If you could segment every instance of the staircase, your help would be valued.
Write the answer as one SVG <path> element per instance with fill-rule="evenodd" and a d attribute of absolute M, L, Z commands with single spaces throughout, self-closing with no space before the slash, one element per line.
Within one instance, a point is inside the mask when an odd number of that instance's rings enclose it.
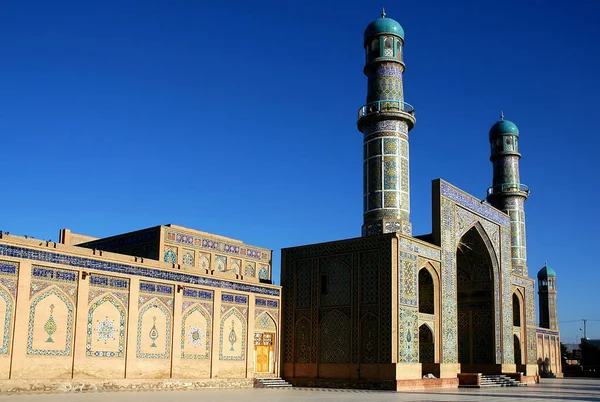
<path fill-rule="evenodd" d="M 289 388 L 293 385 L 280 378 L 256 378 L 254 381 L 254 388 Z"/>
<path fill-rule="evenodd" d="M 518 386 L 526 386 L 526 384 L 523 384 L 516 380 L 504 375 L 481 375 L 481 383 L 480 387 L 497 387 Z"/>

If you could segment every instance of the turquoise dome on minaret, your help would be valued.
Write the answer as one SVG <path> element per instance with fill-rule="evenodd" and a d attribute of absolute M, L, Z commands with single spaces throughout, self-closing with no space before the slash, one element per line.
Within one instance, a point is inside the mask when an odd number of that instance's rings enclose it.
<path fill-rule="evenodd" d="M 537 276 L 538 278 L 551 277 L 556 277 L 556 272 L 550 267 L 546 264 L 538 273 Z"/>
<path fill-rule="evenodd" d="M 384 9 L 381 17 L 371 22 L 367 27 L 364 32 L 364 40 L 367 41 L 375 35 L 382 34 L 392 34 L 397 35 L 404 39 L 404 31 L 401 25 L 395 20 L 390 18 L 386 18 L 386 14 Z"/>
<path fill-rule="evenodd" d="M 507 135 L 512 135 L 519 136 L 519 131 L 516 125 L 512 121 L 504 120 L 504 116 L 502 113 L 501 120 L 495 123 L 491 128 L 489 134 L 490 139 L 499 136 L 509 134 Z"/>

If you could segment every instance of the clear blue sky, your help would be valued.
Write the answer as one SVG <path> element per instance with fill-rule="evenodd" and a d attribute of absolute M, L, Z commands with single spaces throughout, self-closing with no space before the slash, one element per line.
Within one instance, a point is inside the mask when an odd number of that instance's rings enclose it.
<path fill-rule="evenodd" d="M 3 3 L 0 13 L 0 132 L 2 136 L 3 195 L 0 199 L 0 229 L 16 234 L 57 239 L 60 227 L 100 237 L 160 224 L 174 223 L 235 238 L 273 250 L 277 283 L 281 248 L 359 236 L 362 219 L 362 138 L 355 125 L 357 109 L 365 102 L 367 81 L 363 73 L 362 30 L 380 14 L 380 6 L 371 1 L 304 1 L 289 5 L 284 2 L 134 1 L 73 2 L 19 1 Z M 417 124 L 410 137 L 413 233 L 431 232 L 431 180 L 440 177 L 483 199 L 492 178 L 487 132 L 502 111 L 520 128 L 521 178 L 532 190 L 526 205 L 529 268 L 531 277 L 547 262 L 558 272 L 559 320 L 600 319 L 597 272 L 599 220 L 597 179 L 599 82 L 597 74 L 600 2 L 515 1 L 479 2 L 414 1 L 385 3 L 389 17 L 397 19 L 405 28 L 405 100 L 416 107 Z M 580 323 L 561 324 L 563 342 L 573 342 L 579 335 Z M 589 322 L 588 336 L 600 338 L 600 322 Z"/>

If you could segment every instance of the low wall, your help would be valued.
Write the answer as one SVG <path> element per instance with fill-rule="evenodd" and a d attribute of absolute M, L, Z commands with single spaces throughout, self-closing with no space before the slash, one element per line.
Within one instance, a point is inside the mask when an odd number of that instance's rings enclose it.
<path fill-rule="evenodd" d="M 458 383 L 463 386 L 480 386 L 481 384 L 481 373 L 460 373 L 457 375 L 458 379 Z"/>
<path fill-rule="evenodd" d="M 90 380 L 80 381 L 76 380 L 54 381 L 50 380 L 44 381 L 6 380 L 0 381 L 0 393 L 70 393 L 116 391 L 170 390 L 187 390 L 207 388 L 253 388 L 253 379 L 241 378 L 243 379 L 204 379 L 179 381 L 170 379 L 142 380 Z"/>
<path fill-rule="evenodd" d="M 404 391 L 417 390 L 439 388 L 454 388 L 458 387 L 459 383 L 458 378 L 435 378 L 431 379 L 409 380 L 397 380 L 396 391 Z"/>

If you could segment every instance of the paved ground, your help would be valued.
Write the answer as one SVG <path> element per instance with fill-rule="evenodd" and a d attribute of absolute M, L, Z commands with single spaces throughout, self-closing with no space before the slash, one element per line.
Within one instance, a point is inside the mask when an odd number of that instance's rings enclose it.
<path fill-rule="evenodd" d="M 480 401 L 493 402 L 523 400 L 532 401 L 552 401 L 559 400 L 582 401 L 600 401 L 600 379 L 543 379 L 540 384 L 526 387 L 490 388 L 478 389 L 452 389 L 429 391 L 396 393 L 392 392 L 316 389 L 305 389 L 301 388 L 287 389 L 214 390 L 174 391 L 117 392 L 52 394 L 34 395 L 0 395 L 0 402 L 130 402 L 134 401 L 153 402 L 250 402 L 254 401 L 277 402 L 326 401 L 394 402 L 407 401 Z"/>

